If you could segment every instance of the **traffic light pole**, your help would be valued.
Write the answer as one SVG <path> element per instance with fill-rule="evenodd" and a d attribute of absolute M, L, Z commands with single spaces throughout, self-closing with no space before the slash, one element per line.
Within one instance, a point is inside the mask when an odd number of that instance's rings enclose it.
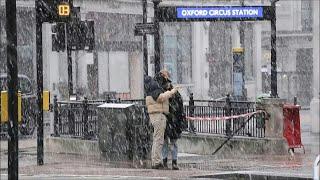
<path fill-rule="evenodd" d="M 154 37 L 154 59 L 155 73 L 156 75 L 159 71 L 160 72 L 161 65 L 160 56 L 160 37 L 159 14 L 159 6 L 160 0 L 155 0 L 153 1 L 154 5 L 154 26 L 155 30 Z"/>
<path fill-rule="evenodd" d="M 72 46 L 71 42 L 71 37 L 68 36 L 71 35 L 71 31 L 70 33 L 72 27 L 70 22 L 69 22 L 67 23 L 66 24 L 66 29 L 67 49 L 67 56 L 68 74 L 68 87 L 69 101 L 72 94 L 73 96 L 73 84 L 72 67 L 72 51 L 71 46 Z M 70 4 L 73 4 L 73 2 L 74 1 L 70 0 Z M 74 21 L 74 19 L 70 20 L 73 21 Z"/>
<path fill-rule="evenodd" d="M 144 70 L 144 75 L 148 75 L 148 55 L 147 38 L 147 34 L 144 34 L 143 37 L 143 54 Z M 146 24 L 147 22 L 147 0 L 143 0 L 143 24 Z"/>
<path fill-rule="evenodd" d="M 42 95 L 43 89 L 43 71 L 42 40 L 42 19 L 39 7 L 41 6 L 39 4 L 41 0 L 36 0 L 36 50 L 36 54 L 37 74 L 37 101 L 38 107 L 37 116 L 37 125 L 38 123 L 37 130 L 37 165 L 43 165 L 43 158 L 44 154 L 43 147 L 43 103 L 43 93 Z"/>
<path fill-rule="evenodd" d="M 271 3 L 272 8 L 271 15 L 272 16 L 271 23 L 271 97 L 276 98 L 278 97 L 277 90 L 277 65 L 276 48 L 276 2 L 279 0 L 273 0 Z"/>
<path fill-rule="evenodd" d="M 70 97 L 73 93 L 73 85 L 72 68 L 72 53 L 71 55 L 72 51 L 71 48 L 70 43 L 67 43 L 67 55 L 68 71 L 68 85 L 69 99 Z M 67 25 L 67 31 L 70 31 L 70 26 L 68 22 Z M 69 34 L 68 32 L 67 34 Z M 67 38 L 69 38 L 68 36 Z"/>
<path fill-rule="evenodd" d="M 243 51 L 241 60 L 242 62 L 241 61 L 242 67 L 241 66 L 242 76 L 242 97 L 243 99 L 241 100 L 245 100 L 247 99 L 247 95 L 245 87 L 245 62 L 244 55 L 245 51 L 244 51 Z M 245 45 L 245 36 L 244 29 L 245 23 L 244 21 L 240 21 L 239 26 L 240 24 L 239 28 L 240 42 L 240 47 L 244 49 L 245 50 L 244 43 Z M 240 0 L 241 7 L 242 6 L 244 6 L 244 0 Z"/>
<path fill-rule="evenodd" d="M 8 75 L 9 79 L 8 84 L 8 109 L 9 113 L 8 134 L 9 135 L 8 142 L 8 179 L 13 180 L 18 180 L 18 96 L 17 98 L 18 92 L 17 86 L 18 82 L 18 78 L 17 57 L 17 35 L 16 12 L 16 0 L 6 0 L 6 24 L 7 46 L 7 59 Z"/>

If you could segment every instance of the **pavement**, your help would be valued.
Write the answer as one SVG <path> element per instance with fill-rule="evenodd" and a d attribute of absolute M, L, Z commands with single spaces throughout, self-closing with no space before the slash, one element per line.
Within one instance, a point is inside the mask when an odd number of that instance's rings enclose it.
<path fill-rule="evenodd" d="M 44 165 L 37 167 L 36 160 L 36 136 L 32 136 L 20 138 L 19 143 L 19 173 L 20 179 L 90 179 L 188 179 L 194 177 L 210 177 L 215 174 L 224 173 L 265 174 L 289 177 L 297 177 L 312 178 L 313 174 L 313 164 L 316 156 L 320 154 L 319 148 L 320 144 L 319 134 L 311 133 L 311 121 L 308 111 L 301 111 L 301 118 L 302 141 L 305 147 L 305 152 L 301 149 L 295 149 L 294 157 L 287 155 L 251 155 L 220 157 L 209 155 L 205 155 L 188 154 L 178 153 L 180 170 L 176 171 L 170 170 L 154 170 L 147 167 L 142 167 L 132 162 L 113 162 L 107 161 L 100 157 L 92 156 L 82 156 L 70 154 L 45 153 L 44 158 Z M 7 170 L 7 163 L 8 159 L 7 144 L 7 140 L 0 140 L 0 179 L 8 179 Z M 45 135 L 49 135 L 45 129 Z"/>

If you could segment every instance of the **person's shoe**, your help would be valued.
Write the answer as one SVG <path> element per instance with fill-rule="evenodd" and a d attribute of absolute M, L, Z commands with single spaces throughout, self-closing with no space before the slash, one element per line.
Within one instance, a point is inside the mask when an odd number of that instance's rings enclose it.
<path fill-rule="evenodd" d="M 169 159 L 165 158 L 163 160 L 163 165 L 165 169 L 170 169 L 168 167 L 167 160 Z"/>
<path fill-rule="evenodd" d="M 164 169 L 163 163 L 162 165 L 161 163 L 159 164 L 154 165 L 150 168 L 155 169 Z"/>
<path fill-rule="evenodd" d="M 179 170 L 179 168 L 177 164 L 177 160 L 172 160 L 172 170 Z"/>

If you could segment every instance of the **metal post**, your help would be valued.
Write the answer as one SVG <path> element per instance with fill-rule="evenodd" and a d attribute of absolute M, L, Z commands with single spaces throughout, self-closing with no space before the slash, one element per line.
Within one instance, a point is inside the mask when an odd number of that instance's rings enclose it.
<path fill-rule="evenodd" d="M 271 3 L 272 8 L 271 13 L 270 11 L 272 17 L 271 20 L 271 97 L 275 98 L 278 97 L 277 90 L 277 68 L 276 47 L 277 49 L 276 44 L 276 5 L 275 7 L 276 0 L 273 0 Z"/>
<path fill-rule="evenodd" d="M 72 94 L 73 96 L 73 84 L 72 69 L 72 57 L 70 43 L 68 43 L 67 46 L 67 55 L 68 71 L 68 87 L 69 99 Z M 71 25 L 67 24 L 67 31 L 69 31 L 70 26 Z"/>
<path fill-rule="evenodd" d="M 189 102 L 189 106 L 190 110 L 189 111 L 189 115 L 190 117 L 194 117 L 194 104 L 193 93 L 190 93 Z"/>
<path fill-rule="evenodd" d="M 8 134 L 9 135 L 8 142 L 8 179 L 12 180 L 18 179 L 18 96 L 17 98 L 18 92 L 18 87 L 17 89 L 18 81 L 17 54 L 17 35 L 16 12 L 16 0 L 6 0 L 6 24 L 7 46 L 7 51 L 8 85 L 8 109 L 9 113 Z"/>
<path fill-rule="evenodd" d="M 75 135 L 75 116 L 73 112 L 73 109 L 74 107 L 72 102 L 71 101 L 68 105 L 68 131 L 69 135 Z M 76 104 L 75 105 L 76 107 Z"/>
<path fill-rule="evenodd" d="M 190 117 L 194 117 L 194 108 L 195 110 L 194 104 L 193 93 L 190 93 L 189 100 L 189 115 Z M 197 130 L 195 128 L 193 122 L 190 122 L 189 125 L 190 125 L 189 127 L 189 131 L 193 133 Z"/>
<path fill-rule="evenodd" d="M 58 117 L 59 119 L 58 114 L 58 108 L 57 95 L 54 95 L 54 106 L 53 104 L 54 112 L 54 135 L 55 137 L 59 136 L 59 134 L 58 130 L 59 126 Z"/>
<path fill-rule="evenodd" d="M 294 96 L 294 105 L 297 105 L 297 96 Z"/>
<path fill-rule="evenodd" d="M 106 103 L 110 103 L 111 102 L 111 98 L 109 94 L 106 95 L 106 101 L 105 99 Z"/>
<path fill-rule="evenodd" d="M 72 39 L 71 40 L 72 36 L 71 34 L 72 22 L 78 19 L 76 18 L 79 18 L 79 12 L 80 14 L 79 8 L 77 9 L 76 8 L 72 9 L 73 13 L 72 12 L 71 20 L 66 23 L 66 34 L 67 52 L 67 56 L 68 74 L 68 93 L 69 97 L 68 97 L 70 100 L 70 96 L 73 95 L 73 86 L 72 61 L 72 43 L 71 45 Z M 69 0 L 69 3 L 72 8 L 73 6 L 73 0 Z"/>
<path fill-rule="evenodd" d="M 156 75 L 159 71 L 160 72 L 161 67 L 160 54 L 160 37 L 159 14 L 159 7 L 160 0 L 153 0 L 154 6 L 154 26 L 155 30 L 154 39 L 154 59 L 155 73 Z"/>
<path fill-rule="evenodd" d="M 242 98 L 245 98 L 242 100 L 246 100 L 247 96 L 245 88 L 245 63 L 244 56 L 245 50 L 242 54 L 241 62 L 242 68 L 241 66 L 242 78 Z M 244 21 L 240 21 L 239 33 L 240 35 L 240 47 L 244 49 L 245 47 L 244 43 L 245 41 L 245 36 L 244 29 L 245 23 Z M 244 0 L 240 0 L 241 7 L 242 6 L 244 6 Z"/>
<path fill-rule="evenodd" d="M 147 40 L 147 36 L 145 33 L 143 36 L 143 54 L 144 70 L 144 74 L 147 75 L 148 75 L 148 51 Z M 146 24 L 147 22 L 147 0 L 143 0 L 143 24 Z"/>
<path fill-rule="evenodd" d="M 228 93 L 227 95 L 225 107 L 225 116 L 231 116 L 231 105 L 230 96 Z M 226 120 L 226 135 L 229 136 L 232 134 L 231 131 L 231 120 Z"/>
<path fill-rule="evenodd" d="M 37 164 L 39 165 L 43 165 L 43 156 L 44 152 L 43 151 L 43 94 L 42 96 L 43 88 L 43 69 L 42 48 L 42 22 L 41 11 L 40 9 L 36 9 L 36 54 L 37 74 L 37 102 L 38 106 L 37 117 L 37 125 L 38 123 L 37 130 Z M 37 0 L 36 3 L 36 8 L 40 7 L 41 0 Z"/>
<path fill-rule="evenodd" d="M 88 101 L 87 97 L 84 97 L 84 101 L 83 104 L 84 102 L 83 115 L 83 121 L 84 129 L 83 136 L 84 134 L 84 139 L 87 139 L 89 134 L 88 133 Z"/>

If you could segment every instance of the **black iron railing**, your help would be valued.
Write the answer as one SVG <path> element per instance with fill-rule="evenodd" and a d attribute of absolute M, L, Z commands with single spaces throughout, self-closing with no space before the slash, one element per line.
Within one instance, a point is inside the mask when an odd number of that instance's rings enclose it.
<path fill-rule="evenodd" d="M 255 102 L 236 101 L 232 101 L 228 95 L 224 101 L 202 100 L 193 100 L 193 94 L 190 95 L 189 105 L 185 105 L 184 108 L 188 123 L 188 131 L 196 133 L 204 133 L 224 135 L 231 136 L 229 135 L 239 136 L 258 137 L 260 138 L 265 137 L 265 116 L 263 112 L 252 114 L 247 113 L 252 113 L 256 111 Z M 118 99 L 110 100 L 111 99 L 103 100 L 87 100 L 86 98 L 82 101 L 76 101 L 70 102 L 62 101 L 58 101 L 55 96 L 54 103 L 54 136 L 64 136 L 77 137 L 87 139 L 92 139 L 96 138 L 99 131 L 98 122 L 97 106 L 105 102 L 122 103 L 130 103 L 139 105 L 141 108 L 145 108 L 145 99 L 127 100 L 122 100 Z M 239 117 L 230 119 L 221 117 L 228 117 L 243 114 L 249 114 L 245 117 Z M 202 118 L 206 118 L 206 120 L 200 119 Z M 187 117 L 194 117 L 191 119 Z"/>
<path fill-rule="evenodd" d="M 64 136 L 77 137 L 87 139 L 95 139 L 99 131 L 98 126 L 97 106 L 103 103 L 103 101 L 94 101 L 96 102 L 91 101 L 89 102 L 86 98 L 81 102 L 77 101 L 58 101 L 55 95 L 54 102 L 54 136 Z"/>
<path fill-rule="evenodd" d="M 256 114 L 251 115 L 247 113 L 252 113 L 256 111 L 256 102 L 238 101 L 232 101 L 228 95 L 224 101 L 204 100 L 193 100 L 193 94 L 190 95 L 189 105 L 184 107 L 186 116 L 192 118 L 187 118 L 188 122 L 188 130 L 192 132 L 199 133 L 220 134 L 230 136 L 230 135 L 239 136 L 259 137 L 260 138 L 265 137 L 265 113 L 261 112 Z M 222 118 L 223 117 L 227 117 L 240 115 L 243 114 L 248 114 L 248 117 L 239 117 L 230 119 Z"/>

